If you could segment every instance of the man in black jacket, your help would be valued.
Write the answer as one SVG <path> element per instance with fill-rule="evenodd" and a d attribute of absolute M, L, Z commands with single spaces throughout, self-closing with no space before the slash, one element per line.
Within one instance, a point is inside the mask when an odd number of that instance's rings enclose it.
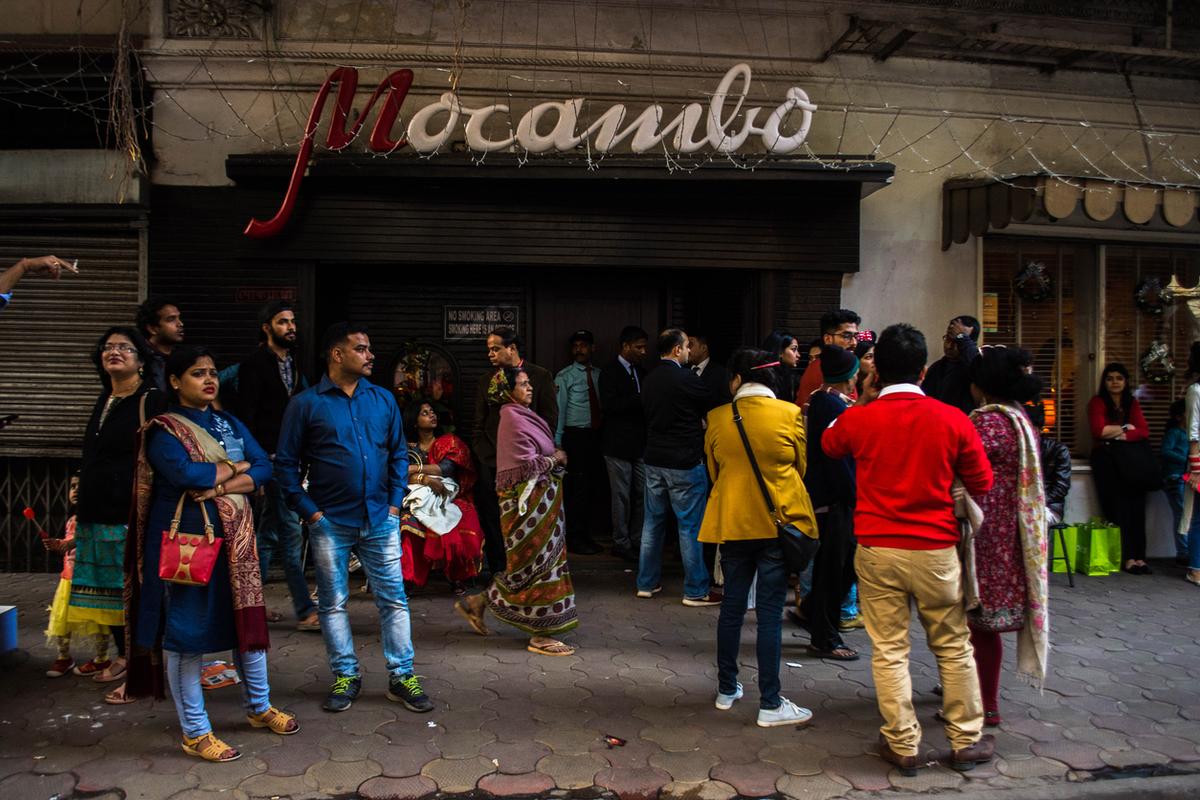
<path fill-rule="evenodd" d="M 637 562 L 640 547 L 644 510 L 645 465 L 643 460 L 646 438 L 646 422 L 641 400 L 641 384 L 645 377 L 641 364 L 645 357 L 648 334 L 641 327 L 627 326 L 620 332 L 618 357 L 600 371 L 599 394 L 605 422 L 601 432 L 601 450 L 604 456 L 610 485 L 613 540 L 613 554 L 627 561 Z"/>
<path fill-rule="evenodd" d="M 276 301 L 265 305 L 259 314 L 259 348 L 242 362 L 238 369 L 238 414 L 256 440 L 273 458 L 278 444 L 283 415 L 291 398 L 307 387 L 307 382 L 299 372 L 294 355 L 297 338 L 296 319 L 291 303 Z M 299 516 L 289 508 L 277 481 L 273 480 L 265 484 L 258 511 L 257 538 L 260 564 L 264 585 L 273 555 L 278 555 L 282 560 L 299 630 L 320 631 L 318 615 L 304 574 L 301 554 L 302 536 Z M 271 618 L 278 618 L 277 612 L 271 612 Z"/>
<path fill-rule="evenodd" d="M 670 328 L 659 334 L 657 346 L 661 364 L 647 375 L 642 386 L 642 401 L 647 423 L 647 443 L 645 453 L 645 515 L 639 559 L 637 594 L 638 598 L 649 598 L 661 590 L 662 548 L 668 510 L 673 511 L 677 520 L 680 548 L 685 574 L 683 604 L 687 606 L 711 606 L 721 603 L 722 595 L 709 589 L 709 571 L 705 565 L 698 535 L 706 504 L 708 477 L 703 458 L 703 420 L 708 410 L 715 405 L 710 390 L 687 366 L 689 352 L 687 334 L 680 329 Z"/>
<path fill-rule="evenodd" d="M 477 509 L 484 532 L 487 567 L 490 573 L 503 572 L 507 563 L 500 525 L 500 515 L 495 486 L 496 460 L 496 439 L 499 421 L 499 407 L 488 401 L 488 387 L 497 370 L 506 367 L 521 367 L 528 375 L 533 391 L 532 410 L 545 420 L 552 431 L 556 430 L 559 412 L 557 404 L 553 375 L 546 369 L 523 359 L 520 352 L 524 344 L 522 339 L 513 329 L 499 328 L 489 334 L 486 341 L 488 359 L 493 369 L 483 373 L 478 383 L 475 402 L 472 446 L 480 467 L 475 493 Z"/>
<path fill-rule="evenodd" d="M 978 340 L 980 333 L 980 322 L 970 315 L 961 315 L 951 320 L 943 337 L 944 356 L 928 368 L 926 376 L 921 385 L 927 395 L 958 408 L 968 414 L 976 407 L 970 391 L 969 365 L 979 356 Z"/>

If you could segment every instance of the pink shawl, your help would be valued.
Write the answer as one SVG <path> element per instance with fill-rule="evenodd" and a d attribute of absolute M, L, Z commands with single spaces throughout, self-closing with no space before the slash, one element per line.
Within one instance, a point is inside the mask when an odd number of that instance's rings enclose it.
<path fill-rule="evenodd" d="M 547 423 L 529 408 L 514 402 L 509 402 L 501 407 L 497 439 L 497 462 L 496 489 L 505 489 L 550 471 L 554 465 L 552 456 L 555 450 L 553 435 Z"/>

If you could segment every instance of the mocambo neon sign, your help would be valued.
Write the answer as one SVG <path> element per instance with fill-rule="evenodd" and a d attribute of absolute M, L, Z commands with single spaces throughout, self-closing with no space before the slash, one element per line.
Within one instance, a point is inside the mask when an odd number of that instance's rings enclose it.
<path fill-rule="evenodd" d="M 604 156 L 628 141 L 631 153 L 644 153 L 670 139 L 670 148 L 683 155 L 707 148 L 726 154 L 739 151 L 752 136 L 757 136 L 767 154 L 788 155 L 800 148 L 807 137 L 816 106 L 801 87 L 788 88 L 784 99 L 759 126 L 760 106 L 743 109 L 751 84 L 751 66 L 741 62 L 728 69 L 707 105 L 692 102 L 664 125 L 664 107 L 652 103 L 626 124 L 626 105 L 614 104 L 579 131 L 585 97 L 537 104 L 524 113 L 512 129 L 510 108 L 502 103 L 468 108 L 456 94 L 448 93 L 414 113 L 401 138 L 393 139 L 391 134 L 415 76 L 410 69 L 395 70 L 379 84 L 356 121 L 346 126 L 358 82 L 357 69 L 339 66 L 325 79 L 313 102 L 285 196 L 276 215 L 266 222 L 251 218 L 243 233 L 252 238 L 269 238 L 281 232 L 289 220 L 312 153 L 315 136 L 329 93 L 335 83 L 338 89 L 325 146 L 334 151 L 345 149 L 354 141 L 379 97 L 386 96 L 367 141 L 372 152 L 387 153 L 409 145 L 418 153 L 433 153 L 447 144 L 463 119 L 466 148 L 477 153 L 504 151 L 518 146 L 530 153 L 569 152 L 586 142 L 592 150 Z M 508 115 L 511 135 L 496 140 L 484 131 L 492 116 Z M 800 113 L 799 126 L 789 135 L 781 129 L 794 110 Z M 739 115 L 742 119 L 740 130 L 734 131 Z M 741 90 L 730 94 L 736 82 Z"/>

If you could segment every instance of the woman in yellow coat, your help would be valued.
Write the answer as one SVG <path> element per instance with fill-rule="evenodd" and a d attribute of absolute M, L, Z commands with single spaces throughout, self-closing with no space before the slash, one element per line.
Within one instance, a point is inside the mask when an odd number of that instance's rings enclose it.
<path fill-rule="evenodd" d="M 806 459 L 806 441 L 801 409 L 792 402 L 775 398 L 777 356 L 764 351 L 745 349 L 735 352 L 728 365 L 734 402 L 709 411 L 705 441 L 706 462 L 714 486 L 699 533 L 700 542 L 720 544 L 721 564 L 725 579 L 725 590 L 717 632 L 719 682 L 715 708 L 727 711 L 743 694 L 743 686 L 737 682 L 739 642 L 751 584 L 757 574 L 756 598 L 758 679 L 760 696 L 757 724 L 763 727 L 802 724 L 809 721 L 813 713 L 780 695 L 781 617 L 786 594 L 788 571 L 774 522 L 756 479 L 733 414 L 739 412 L 751 447 L 780 519 L 815 539 L 817 531 L 812 505 L 803 482 Z"/>

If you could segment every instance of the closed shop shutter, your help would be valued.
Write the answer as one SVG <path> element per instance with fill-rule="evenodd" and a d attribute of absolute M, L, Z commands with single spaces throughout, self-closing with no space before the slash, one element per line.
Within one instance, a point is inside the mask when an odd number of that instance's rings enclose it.
<path fill-rule="evenodd" d="M 101 386 L 90 357 L 97 338 L 112 324 L 133 324 L 139 297 L 139 269 L 142 223 L 131 219 L 105 220 L 63 219 L 49 223 L 44 216 L 18 220 L 8 215 L 0 225 L 0 263 L 6 267 L 23 257 L 53 253 L 61 258 L 79 259 L 79 274 L 66 276 L 56 282 L 41 276 L 26 277 L 17 287 L 11 304 L 0 316 L 0 414 L 18 414 L 20 418 L 0 432 L 0 455 L 78 455 L 84 429 Z"/>

